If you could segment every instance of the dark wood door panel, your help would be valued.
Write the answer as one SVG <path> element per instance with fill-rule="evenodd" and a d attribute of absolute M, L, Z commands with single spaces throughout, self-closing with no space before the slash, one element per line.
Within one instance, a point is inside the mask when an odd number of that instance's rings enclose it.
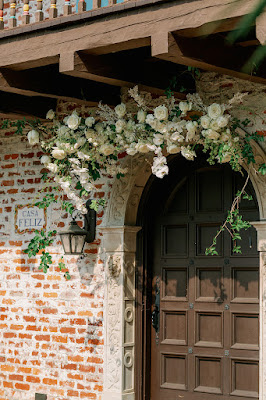
<path fill-rule="evenodd" d="M 155 300 L 155 285 L 159 294 L 159 329 L 157 335 L 152 327 L 151 342 L 151 400 L 242 400 L 246 398 L 258 398 L 259 361 L 259 281 L 258 254 L 254 245 L 256 239 L 254 230 L 243 236 L 243 255 L 233 255 L 229 236 L 223 233 L 217 241 L 218 256 L 210 257 L 205 256 L 205 250 L 210 244 L 226 215 L 225 211 L 231 203 L 234 191 L 240 184 L 231 171 L 221 166 L 217 168 L 208 167 L 193 171 L 181 181 L 172 186 L 164 209 L 157 219 L 153 229 L 154 235 L 153 243 L 152 270 L 153 304 Z M 253 219 L 257 218 L 256 200 L 250 205 L 244 203 L 242 207 L 244 213 Z"/>

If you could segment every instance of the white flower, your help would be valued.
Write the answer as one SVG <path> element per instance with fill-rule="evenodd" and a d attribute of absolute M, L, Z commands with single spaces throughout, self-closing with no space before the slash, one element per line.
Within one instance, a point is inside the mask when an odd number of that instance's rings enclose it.
<path fill-rule="evenodd" d="M 240 141 L 239 140 L 239 137 L 234 137 L 233 141 L 236 142 Z"/>
<path fill-rule="evenodd" d="M 205 131 L 205 137 L 207 137 L 209 139 L 213 140 L 217 140 L 220 136 L 220 134 L 216 131 L 212 129 L 209 129 Z"/>
<path fill-rule="evenodd" d="M 120 104 L 115 107 L 115 113 L 117 114 L 118 118 L 122 118 L 126 113 L 126 105 L 123 103 Z"/>
<path fill-rule="evenodd" d="M 166 106 L 162 105 L 157 107 L 154 110 L 154 114 L 155 118 L 156 118 L 161 121 L 162 120 L 167 120 L 168 118 L 168 110 Z"/>
<path fill-rule="evenodd" d="M 208 116 L 212 119 L 216 119 L 222 115 L 223 113 L 222 109 L 220 105 L 221 104 L 214 103 L 210 105 L 207 110 L 208 112 Z"/>
<path fill-rule="evenodd" d="M 129 120 L 126 125 L 127 130 L 133 130 L 135 127 L 135 122 L 133 120 Z"/>
<path fill-rule="evenodd" d="M 104 131 L 103 124 L 102 123 L 97 123 L 95 126 L 95 130 L 99 133 L 97 134 L 102 134 Z"/>
<path fill-rule="evenodd" d="M 185 138 L 183 138 L 185 137 L 177 132 L 174 132 L 171 136 L 171 140 L 181 142 L 183 142 Z"/>
<path fill-rule="evenodd" d="M 157 146 L 161 145 L 163 142 L 163 135 L 159 134 L 154 134 L 153 139 L 153 143 Z"/>
<path fill-rule="evenodd" d="M 168 146 L 167 149 L 168 153 L 171 154 L 175 154 L 180 152 L 181 151 L 181 147 L 175 144 L 172 144 Z"/>
<path fill-rule="evenodd" d="M 220 128 L 218 124 L 218 119 L 216 120 L 212 120 L 210 124 L 210 129 L 212 129 L 216 131 L 218 131 Z"/>
<path fill-rule="evenodd" d="M 55 147 L 51 154 L 52 154 L 52 157 L 56 159 L 61 160 L 65 158 L 66 156 L 66 152 L 63 150 L 56 147 Z"/>
<path fill-rule="evenodd" d="M 192 109 L 192 103 L 190 102 L 185 102 L 181 101 L 179 104 L 179 108 L 184 116 L 184 114 L 185 114 Z"/>
<path fill-rule="evenodd" d="M 143 110 L 142 109 L 138 111 L 137 115 L 137 119 L 139 123 L 144 123 L 146 118 L 147 113 Z"/>
<path fill-rule="evenodd" d="M 152 125 L 150 124 L 154 123 L 154 119 L 155 119 L 153 115 L 152 114 L 148 114 L 146 117 L 146 120 L 145 120 L 147 124 Z"/>
<path fill-rule="evenodd" d="M 63 121 L 66 126 L 69 118 L 69 117 L 70 116 L 65 116 L 67 117 L 64 117 Z"/>
<path fill-rule="evenodd" d="M 55 116 L 55 112 L 51 109 L 47 112 L 46 116 L 46 120 L 47 119 L 53 120 Z"/>
<path fill-rule="evenodd" d="M 103 154 L 107 156 L 111 154 L 113 154 L 115 148 L 112 144 L 108 143 L 106 144 L 105 144 L 101 146 L 100 145 L 99 151 Z"/>
<path fill-rule="evenodd" d="M 136 154 L 137 152 L 136 148 L 130 146 L 130 147 L 127 148 L 126 151 L 128 155 L 132 156 Z"/>
<path fill-rule="evenodd" d="M 121 133 L 125 127 L 126 125 L 126 124 L 125 120 L 120 119 L 116 122 L 115 126 L 116 124 L 116 131 L 117 133 Z"/>
<path fill-rule="evenodd" d="M 91 140 L 95 137 L 96 133 L 94 129 L 87 129 L 85 132 L 86 139 L 87 138 L 90 142 L 90 138 Z"/>
<path fill-rule="evenodd" d="M 211 122 L 210 118 L 206 115 L 204 116 L 202 116 L 200 120 L 201 125 L 204 129 L 208 129 L 210 125 L 210 120 Z"/>
<path fill-rule="evenodd" d="M 95 123 L 95 121 L 94 117 L 87 117 L 85 121 L 85 125 L 89 128 Z"/>
<path fill-rule="evenodd" d="M 193 139 L 196 133 L 198 124 L 197 123 L 196 121 L 192 122 L 193 121 L 190 121 L 186 123 L 187 134 L 186 139 L 188 141 Z"/>
<path fill-rule="evenodd" d="M 219 128 L 223 128 L 223 127 L 227 126 L 227 125 L 229 121 L 229 116 L 223 116 L 225 115 L 218 117 L 217 120 L 217 125 L 218 123 Z"/>
<path fill-rule="evenodd" d="M 51 158 L 49 156 L 45 155 L 43 155 L 40 160 L 42 164 L 46 165 L 50 163 L 51 163 Z"/>
<path fill-rule="evenodd" d="M 39 133 L 35 130 L 30 130 L 32 131 L 28 132 L 27 138 L 28 137 L 29 144 L 33 146 L 34 145 L 39 143 Z"/>
<path fill-rule="evenodd" d="M 52 173 L 56 173 L 58 169 L 58 166 L 57 165 L 53 163 L 49 163 L 48 165 L 47 163 L 47 167 Z"/>
<path fill-rule="evenodd" d="M 148 153 L 150 150 L 149 146 L 145 143 L 139 142 L 141 143 L 137 143 L 136 147 L 135 147 L 138 152 L 143 153 Z"/>
<path fill-rule="evenodd" d="M 196 153 L 192 150 L 191 150 L 189 146 L 188 147 L 182 146 L 181 148 L 181 152 L 182 156 L 186 158 L 188 160 L 194 160 L 194 157 L 196 157 Z"/>
<path fill-rule="evenodd" d="M 69 117 L 67 120 L 67 124 L 70 129 L 75 130 L 78 128 L 80 123 L 81 119 L 77 114 L 76 112 L 73 112 Z"/>
<path fill-rule="evenodd" d="M 161 179 L 166 175 L 169 173 L 169 169 L 167 165 L 162 165 L 162 166 L 158 168 L 155 172 L 156 177 L 157 177 Z"/>

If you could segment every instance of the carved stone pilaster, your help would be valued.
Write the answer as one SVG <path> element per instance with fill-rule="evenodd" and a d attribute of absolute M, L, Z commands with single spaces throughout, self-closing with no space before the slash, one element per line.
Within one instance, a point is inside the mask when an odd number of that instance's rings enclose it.
<path fill-rule="evenodd" d="M 260 254 L 260 311 L 260 343 L 259 358 L 260 366 L 259 389 L 259 399 L 264 400 L 266 395 L 266 381 L 265 376 L 266 354 L 266 220 L 262 220 L 260 221 L 252 222 L 252 225 L 256 228 L 257 232 L 257 236 L 258 250 Z"/>
<path fill-rule="evenodd" d="M 134 400 L 135 396 L 134 379 L 135 317 L 135 267 L 136 237 L 140 227 L 118 226 L 101 228 L 103 236 L 103 250 L 106 256 L 105 265 L 106 286 L 104 319 L 105 323 L 105 360 L 104 387 L 103 400 Z"/>

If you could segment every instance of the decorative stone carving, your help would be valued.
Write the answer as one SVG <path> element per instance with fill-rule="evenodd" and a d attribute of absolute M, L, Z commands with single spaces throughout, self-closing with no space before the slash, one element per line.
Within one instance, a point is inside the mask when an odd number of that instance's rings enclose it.
<path fill-rule="evenodd" d="M 109 257 L 108 262 L 108 267 L 110 275 L 115 278 L 119 276 L 121 272 L 121 260 L 120 256 L 114 255 L 113 255 Z"/>

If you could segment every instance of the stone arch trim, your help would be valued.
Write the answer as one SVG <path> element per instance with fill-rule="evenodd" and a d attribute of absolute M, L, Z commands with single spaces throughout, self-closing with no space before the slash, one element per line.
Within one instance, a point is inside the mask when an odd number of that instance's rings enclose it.
<path fill-rule="evenodd" d="M 105 306 L 105 360 L 104 389 L 103 400 L 135 400 L 134 358 L 135 340 L 135 267 L 137 233 L 141 228 L 136 226 L 138 209 L 143 191 L 151 175 L 151 158 L 146 155 L 141 155 L 133 158 L 129 157 L 125 158 L 123 165 L 128 167 L 129 173 L 123 178 L 115 181 L 113 185 L 107 211 L 101 230 L 103 237 L 103 248 L 105 255 L 105 277 L 106 281 Z M 260 308 L 261 324 L 260 373 L 262 377 L 266 372 L 266 363 L 263 357 L 262 350 L 266 345 L 266 320 L 262 316 L 266 306 L 266 273 L 264 272 L 266 263 L 266 177 L 255 173 L 254 169 L 249 170 L 249 166 L 243 165 L 246 170 L 250 172 L 250 177 L 258 200 L 261 223 L 253 225 L 258 229 L 260 244 L 258 248 L 261 253 L 260 260 L 260 279 L 261 291 Z M 257 143 L 253 142 L 252 144 L 256 163 L 261 164 L 266 162 L 266 154 Z M 260 387 L 260 400 L 262 400 L 266 392 L 266 385 L 261 378 Z M 262 342 L 264 337 L 265 344 Z"/>

